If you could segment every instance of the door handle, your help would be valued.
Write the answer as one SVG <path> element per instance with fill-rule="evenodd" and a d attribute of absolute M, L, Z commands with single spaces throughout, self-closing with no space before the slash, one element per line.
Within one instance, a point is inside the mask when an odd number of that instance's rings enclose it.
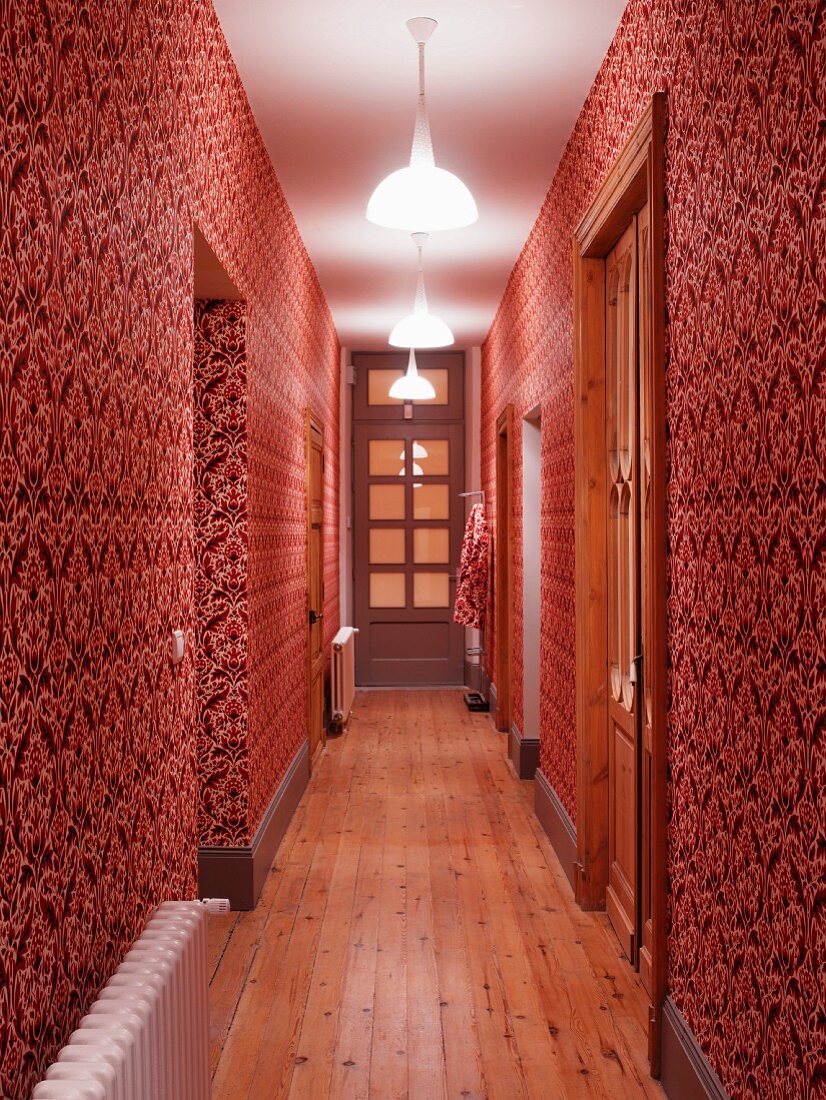
<path fill-rule="evenodd" d="M 321 621 L 324 616 L 323 612 L 318 612 L 310 608 L 309 613 L 309 625 L 312 626 Z"/>
<path fill-rule="evenodd" d="M 637 683 L 640 671 L 642 670 L 643 658 L 642 652 L 641 652 L 632 658 L 629 670 L 629 683 Z"/>

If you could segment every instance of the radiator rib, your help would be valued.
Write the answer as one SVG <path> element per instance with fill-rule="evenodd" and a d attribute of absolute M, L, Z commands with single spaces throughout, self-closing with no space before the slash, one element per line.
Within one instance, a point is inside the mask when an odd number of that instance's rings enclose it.
<path fill-rule="evenodd" d="M 32 1094 L 33 1100 L 209 1100 L 210 1092 L 208 1041 L 207 922 L 205 907 L 193 902 L 167 902 L 159 907 L 104 989 Z"/>
<path fill-rule="evenodd" d="M 332 641 L 332 715 L 333 721 L 343 727 L 349 718 L 355 694 L 355 636 L 359 631 L 352 627 L 342 627 Z"/>

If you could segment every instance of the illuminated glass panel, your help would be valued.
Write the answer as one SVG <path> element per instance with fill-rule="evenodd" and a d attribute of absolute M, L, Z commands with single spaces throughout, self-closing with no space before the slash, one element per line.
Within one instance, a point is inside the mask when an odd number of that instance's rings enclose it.
<path fill-rule="evenodd" d="M 369 532 L 369 559 L 371 564 L 404 564 L 406 559 L 405 538 L 405 530 L 398 528 L 371 528 Z"/>
<path fill-rule="evenodd" d="M 401 467 L 404 463 L 399 461 L 398 454 L 404 449 L 404 440 L 396 440 L 372 439 L 369 442 L 369 476 L 398 476 Z"/>
<path fill-rule="evenodd" d="M 414 448 L 426 449 L 426 456 L 418 456 L 416 460 L 424 476 L 446 476 L 449 472 L 449 442 L 445 439 L 429 439 L 414 442 Z"/>
<path fill-rule="evenodd" d="M 413 498 L 414 520 L 449 520 L 449 485 L 444 484 L 422 484 L 414 490 Z"/>
<path fill-rule="evenodd" d="M 414 583 L 413 596 L 414 607 L 421 608 L 444 608 L 449 606 L 449 573 L 415 572 L 413 576 Z"/>
<path fill-rule="evenodd" d="M 389 391 L 394 382 L 405 374 L 404 370 L 396 370 L 384 368 L 368 369 L 368 405 L 373 406 L 385 406 L 398 405 L 403 403 L 400 399 L 390 398 Z M 449 373 L 446 368 L 424 369 L 419 368 L 419 374 L 430 381 L 436 393 L 435 399 L 411 402 L 417 405 L 447 405 L 449 397 L 448 385 Z"/>
<path fill-rule="evenodd" d="M 419 564 L 445 564 L 449 562 L 449 528 L 416 528 L 414 532 L 414 563 Z"/>
<path fill-rule="evenodd" d="M 405 506 L 405 488 L 403 484 L 372 484 L 369 488 L 369 519 L 374 520 L 404 520 L 406 515 Z"/>
<path fill-rule="evenodd" d="M 372 572 L 370 576 L 370 608 L 404 608 L 406 604 L 405 573 L 384 573 Z"/>

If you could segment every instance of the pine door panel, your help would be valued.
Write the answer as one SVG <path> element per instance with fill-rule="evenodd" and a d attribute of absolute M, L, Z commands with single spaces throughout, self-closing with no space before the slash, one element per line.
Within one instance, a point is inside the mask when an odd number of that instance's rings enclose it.
<path fill-rule="evenodd" d="M 320 425 L 310 418 L 307 431 L 308 495 L 308 557 L 307 561 L 308 623 L 308 713 L 309 745 L 311 761 L 315 759 L 326 741 L 324 719 L 324 677 L 323 620 L 324 598 L 323 573 L 323 435 Z"/>
<path fill-rule="evenodd" d="M 635 964 L 638 950 L 639 822 L 638 795 L 639 749 L 638 647 L 639 639 L 639 499 L 640 487 L 638 417 L 637 302 L 637 232 L 635 219 L 606 259 L 606 354 L 607 456 L 609 484 L 608 547 L 609 809 L 609 866 L 606 907 L 613 926 L 630 960 Z"/>
<path fill-rule="evenodd" d="M 641 738 L 640 791 L 641 813 L 641 878 L 639 904 L 640 941 L 639 964 L 641 978 L 648 992 L 653 995 L 652 970 L 654 943 L 652 909 L 653 792 L 654 706 L 651 678 L 647 673 L 650 658 L 655 652 L 655 622 L 653 600 L 654 550 L 656 535 L 651 499 L 652 438 L 656 427 L 652 389 L 651 365 L 652 349 L 648 343 L 651 327 L 649 314 L 651 299 L 650 272 L 651 268 L 649 207 L 647 203 L 637 217 L 639 305 L 639 376 L 640 472 L 641 476 L 640 507 L 641 576 L 640 581 L 641 617 L 640 708 Z"/>

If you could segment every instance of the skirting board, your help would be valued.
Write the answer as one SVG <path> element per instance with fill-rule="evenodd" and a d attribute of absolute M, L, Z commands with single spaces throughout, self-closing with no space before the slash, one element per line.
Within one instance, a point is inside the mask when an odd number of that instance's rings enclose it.
<path fill-rule="evenodd" d="M 661 1064 L 661 1083 L 669 1100 L 730 1100 L 729 1095 L 700 1047 L 682 1015 L 670 997 L 666 997 L 663 1006 Z"/>
<path fill-rule="evenodd" d="M 533 780 L 539 764 L 539 751 L 540 743 L 538 738 L 525 737 L 514 723 L 510 731 L 508 741 L 508 754 L 517 777 L 521 780 Z"/>
<path fill-rule="evenodd" d="M 537 767 L 534 778 L 535 783 L 534 790 L 535 814 L 549 838 L 569 882 L 574 888 L 574 868 L 577 861 L 577 843 L 575 826 L 544 773 Z"/>
<path fill-rule="evenodd" d="M 198 848 L 198 888 L 200 897 L 228 897 L 232 910 L 249 910 L 254 909 L 279 846 L 309 779 L 309 745 L 304 742 L 281 781 L 249 846 L 241 847 L 210 847 Z"/>

